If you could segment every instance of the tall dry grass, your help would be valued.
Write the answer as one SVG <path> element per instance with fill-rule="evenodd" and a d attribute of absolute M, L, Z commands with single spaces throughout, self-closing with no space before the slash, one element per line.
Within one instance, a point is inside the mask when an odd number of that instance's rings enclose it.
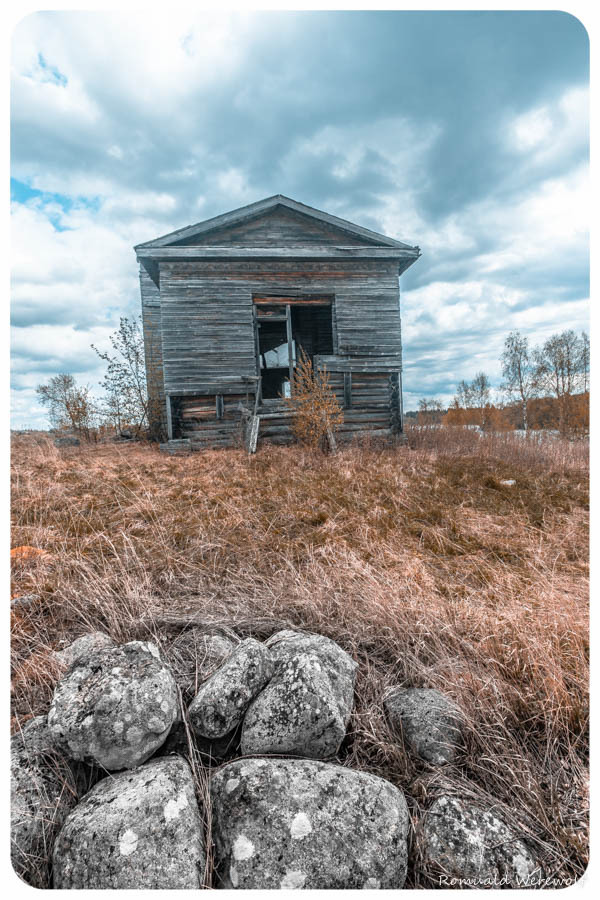
<path fill-rule="evenodd" d="M 587 862 L 588 582 L 588 467 L 584 445 L 501 436 L 482 438 L 446 431 L 411 437 L 412 447 L 354 446 L 328 458 L 296 447 L 264 447 L 252 458 L 237 450 L 208 452 L 173 459 L 146 445 L 56 449 L 46 438 L 16 437 L 13 443 L 13 545 L 35 545 L 49 554 L 15 562 L 12 594 L 37 593 L 41 599 L 25 612 L 13 614 L 13 711 L 19 721 L 46 710 L 57 675 L 50 651 L 91 629 L 105 629 L 117 642 L 152 636 L 179 668 L 194 670 L 194 659 L 184 659 L 190 628 L 231 628 L 237 635 L 264 638 L 282 626 L 317 631 L 336 640 L 359 661 L 355 709 L 340 761 L 386 777 L 405 791 L 414 819 L 442 792 L 459 792 L 495 805 L 536 844 L 549 873 L 577 878 Z M 468 714 L 467 748 L 458 765 L 435 770 L 408 755 L 386 725 L 382 699 L 395 685 L 436 686 L 454 698 Z M 428 886 L 427 874 L 415 864 L 407 886 Z M 420 847 L 412 841 L 412 861 L 418 864 Z"/>

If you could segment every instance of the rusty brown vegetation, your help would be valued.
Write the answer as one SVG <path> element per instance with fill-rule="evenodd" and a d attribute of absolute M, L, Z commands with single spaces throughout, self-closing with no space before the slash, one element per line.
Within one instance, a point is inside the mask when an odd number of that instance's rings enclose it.
<path fill-rule="evenodd" d="M 291 397 L 284 401 L 294 415 L 291 426 L 291 430 L 295 438 L 302 444 L 312 449 L 327 449 L 332 436 L 339 425 L 343 424 L 344 418 L 343 411 L 330 384 L 329 376 L 326 370 L 315 371 L 311 360 L 301 348 L 300 357 L 293 378 Z"/>
<path fill-rule="evenodd" d="M 40 600 L 12 616 L 13 724 L 47 709 L 57 675 L 50 651 L 92 629 L 103 629 L 119 642 L 147 636 L 155 639 L 181 672 L 193 679 L 193 627 L 233 629 L 237 635 L 264 638 L 282 626 L 318 631 L 340 642 L 360 663 L 355 709 L 340 761 L 381 775 L 404 789 L 414 818 L 441 793 L 463 793 L 493 804 L 535 841 L 549 873 L 578 877 L 587 863 L 588 575 L 588 464 L 586 444 L 501 434 L 482 437 L 461 429 L 414 430 L 408 447 L 353 446 L 329 457 L 300 447 L 263 447 L 253 458 L 238 450 L 208 451 L 181 458 L 164 456 L 151 445 L 92 445 L 58 450 L 45 435 L 16 436 L 13 441 L 13 547 L 36 547 L 46 553 L 20 555 L 13 568 L 12 595 L 36 593 Z M 408 755 L 386 725 L 382 702 L 387 690 L 398 684 L 441 688 L 467 710 L 467 752 L 457 765 L 435 771 Z M 427 887 L 417 875 L 408 887 Z M 420 851 L 413 840 L 413 860 Z"/>

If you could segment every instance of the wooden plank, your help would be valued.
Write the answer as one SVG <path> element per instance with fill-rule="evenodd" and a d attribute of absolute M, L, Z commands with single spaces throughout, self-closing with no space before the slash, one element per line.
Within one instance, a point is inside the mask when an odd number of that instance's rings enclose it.
<path fill-rule="evenodd" d="M 344 398 L 344 408 L 348 409 L 352 407 L 352 372 L 344 372 L 343 384 Z"/>
<path fill-rule="evenodd" d="M 292 332 L 291 308 L 289 303 L 286 306 L 286 332 L 288 348 L 288 360 L 289 370 L 290 392 L 293 384 L 294 370 L 293 339 Z"/>
<path fill-rule="evenodd" d="M 165 399 L 166 409 L 167 436 L 169 442 L 170 441 L 173 440 L 173 431 L 172 414 L 171 397 L 167 395 Z"/>
<path fill-rule="evenodd" d="M 328 297 L 324 298 L 320 297 L 314 298 L 309 295 L 299 295 L 295 296 L 277 297 L 270 296 L 260 297 L 253 297 L 253 303 L 258 306 L 267 305 L 274 305 L 279 306 L 293 304 L 316 306 L 330 306 L 333 301 L 333 297 Z"/>
<path fill-rule="evenodd" d="M 248 450 L 248 454 L 253 454 L 256 452 L 260 420 L 260 415 L 254 415 L 251 420 L 249 429 Z"/>
<path fill-rule="evenodd" d="M 256 258 L 277 259 L 353 259 L 394 259 L 413 262 L 420 255 L 416 251 L 391 247 L 387 248 L 377 247 L 355 247 L 349 248 L 327 247 L 256 247 L 180 246 L 175 247 L 166 247 L 144 248 L 137 251 L 137 261 L 148 260 L 225 259 L 252 259 Z"/>

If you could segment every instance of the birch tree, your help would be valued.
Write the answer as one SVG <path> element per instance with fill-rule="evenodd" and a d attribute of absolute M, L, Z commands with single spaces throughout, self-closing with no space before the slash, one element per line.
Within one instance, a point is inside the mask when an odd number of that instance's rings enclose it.
<path fill-rule="evenodd" d="M 506 339 L 502 356 L 502 374 L 504 381 L 502 388 L 511 399 L 520 402 L 522 413 L 522 423 L 524 430 L 528 429 L 527 404 L 537 393 L 538 381 L 533 353 L 529 346 L 528 338 L 521 335 L 519 331 L 512 331 Z"/>

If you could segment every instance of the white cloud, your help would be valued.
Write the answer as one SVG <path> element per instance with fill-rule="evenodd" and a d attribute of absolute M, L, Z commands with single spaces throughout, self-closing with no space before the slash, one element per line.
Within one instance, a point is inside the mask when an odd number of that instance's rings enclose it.
<path fill-rule="evenodd" d="M 34 392 L 37 382 L 70 366 L 84 382 L 97 383 L 101 371 L 89 343 L 105 341 L 121 315 L 138 314 L 139 288 L 133 245 L 278 191 L 422 247 L 424 257 L 404 276 L 402 301 L 408 398 L 426 390 L 439 392 L 456 377 L 471 377 L 476 367 L 495 372 L 503 332 L 518 326 L 535 338 L 585 321 L 589 187 L 586 163 L 588 92 L 580 80 L 557 82 L 553 95 L 539 74 L 539 58 L 532 62 L 527 87 L 488 110 L 481 107 L 478 90 L 467 96 L 476 75 L 500 90 L 511 74 L 506 69 L 492 73 L 494 59 L 478 72 L 461 56 L 462 74 L 446 68 L 447 82 L 429 80 L 431 56 L 422 64 L 409 42 L 385 54 L 361 34 L 359 17 L 336 15 L 197 12 L 174 8 L 165 13 L 38 13 L 25 18 L 13 38 L 13 175 L 33 188 L 56 195 L 13 204 L 13 314 L 16 324 L 13 356 L 18 422 L 40 415 Z M 482 169 L 473 172 L 463 161 L 463 149 L 474 138 Z M 400 43 L 407 28 L 403 19 L 396 36 Z M 446 52 L 442 34 L 437 53 Z"/>

